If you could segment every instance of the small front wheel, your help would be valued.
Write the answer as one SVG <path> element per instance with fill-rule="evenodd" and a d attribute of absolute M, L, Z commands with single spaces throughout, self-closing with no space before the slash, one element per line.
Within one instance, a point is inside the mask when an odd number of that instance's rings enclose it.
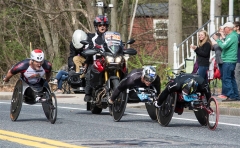
<path fill-rule="evenodd" d="M 51 92 L 47 91 L 45 93 L 44 99 L 46 99 L 46 101 L 42 102 L 42 107 L 45 114 L 45 115 L 49 121 L 53 124 L 54 124 L 57 118 L 57 102 L 56 97 L 54 93 L 49 93 Z"/>
<path fill-rule="evenodd" d="M 219 111 L 218 104 L 215 98 L 210 98 L 207 105 L 208 114 L 207 119 L 207 124 L 209 129 L 211 130 L 215 130 L 218 124 L 219 116 Z"/>

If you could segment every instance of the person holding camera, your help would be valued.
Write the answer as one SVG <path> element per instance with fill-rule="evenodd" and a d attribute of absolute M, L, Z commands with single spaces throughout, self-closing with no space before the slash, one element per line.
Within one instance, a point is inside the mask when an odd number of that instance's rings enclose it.
<path fill-rule="evenodd" d="M 222 68 L 222 88 L 223 90 L 227 90 L 225 96 L 226 94 L 227 98 L 225 101 L 230 101 L 239 100 L 239 96 L 238 92 L 237 85 L 235 78 L 235 74 L 234 71 L 236 66 L 237 60 L 238 39 L 238 35 L 234 30 L 233 32 L 234 26 L 235 25 L 231 22 L 228 22 L 223 25 L 224 29 L 224 33 L 226 34 L 226 37 L 224 41 L 221 40 L 219 36 L 215 35 L 213 35 L 213 39 L 216 40 L 217 44 L 222 48 L 222 52 L 221 56 L 223 61 Z"/>
<path fill-rule="evenodd" d="M 80 73 L 80 67 L 82 67 L 84 66 L 85 58 L 83 54 L 82 56 L 82 52 L 85 48 L 85 46 L 84 45 L 80 43 L 80 41 L 85 40 L 87 40 L 87 35 L 84 31 L 80 30 L 75 30 L 72 37 L 72 42 L 70 44 L 70 56 L 68 58 L 68 64 L 69 70 L 75 70 L 76 73 Z M 84 75 L 81 75 L 80 78 L 84 77 Z"/>

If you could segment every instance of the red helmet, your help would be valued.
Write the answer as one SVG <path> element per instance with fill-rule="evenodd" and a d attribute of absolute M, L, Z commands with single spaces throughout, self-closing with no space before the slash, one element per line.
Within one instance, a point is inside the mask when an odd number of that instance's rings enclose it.
<path fill-rule="evenodd" d="M 105 24 L 107 28 L 109 24 L 109 22 L 107 16 L 100 15 L 98 16 L 94 19 L 94 26 L 96 27 L 100 24 Z"/>

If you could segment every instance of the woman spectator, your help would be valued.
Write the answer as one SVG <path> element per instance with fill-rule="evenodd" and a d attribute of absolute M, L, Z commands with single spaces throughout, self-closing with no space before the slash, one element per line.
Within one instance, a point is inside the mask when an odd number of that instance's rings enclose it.
<path fill-rule="evenodd" d="M 205 30 L 203 30 L 198 33 L 198 46 L 192 45 L 189 47 L 194 50 L 197 56 L 197 63 L 199 67 L 198 70 L 198 74 L 202 77 L 207 81 L 208 81 L 207 70 L 208 72 L 209 66 L 210 52 L 212 48 L 212 44 L 208 34 Z"/>

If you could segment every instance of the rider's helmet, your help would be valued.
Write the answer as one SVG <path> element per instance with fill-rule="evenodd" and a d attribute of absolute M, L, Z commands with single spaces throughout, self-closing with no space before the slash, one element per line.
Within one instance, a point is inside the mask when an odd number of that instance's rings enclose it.
<path fill-rule="evenodd" d="M 40 49 L 34 49 L 31 53 L 31 59 L 38 62 L 42 62 L 44 59 L 44 54 L 42 50 Z"/>
<path fill-rule="evenodd" d="M 73 34 L 72 39 L 73 46 L 77 49 L 79 49 L 83 47 L 83 44 L 80 43 L 80 41 L 85 40 L 87 40 L 87 35 L 84 31 L 80 30 L 75 30 Z"/>
<path fill-rule="evenodd" d="M 198 84 L 194 79 L 190 78 L 186 79 L 188 80 L 185 80 L 183 85 L 182 86 L 182 91 L 183 95 L 189 95 L 195 93 L 197 89 Z"/>
<path fill-rule="evenodd" d="M 101 24 L 104 25 L 106 25 L 106 31 L 108 29 L 109 23 L 107 16 L 101 15 L 97 16 L 94 20 L 94 26 L 96 31 L 98 32 L 98 30 L 97 26 Z"/>
<path fill-rule="evenodd" d="M 156 70 L 154 67 L 150 66 L 146 66 L 143 70 L 142 75 L 143 79 L 149 82 L 153 82 L 156 78 L 157 77 Z"/>

